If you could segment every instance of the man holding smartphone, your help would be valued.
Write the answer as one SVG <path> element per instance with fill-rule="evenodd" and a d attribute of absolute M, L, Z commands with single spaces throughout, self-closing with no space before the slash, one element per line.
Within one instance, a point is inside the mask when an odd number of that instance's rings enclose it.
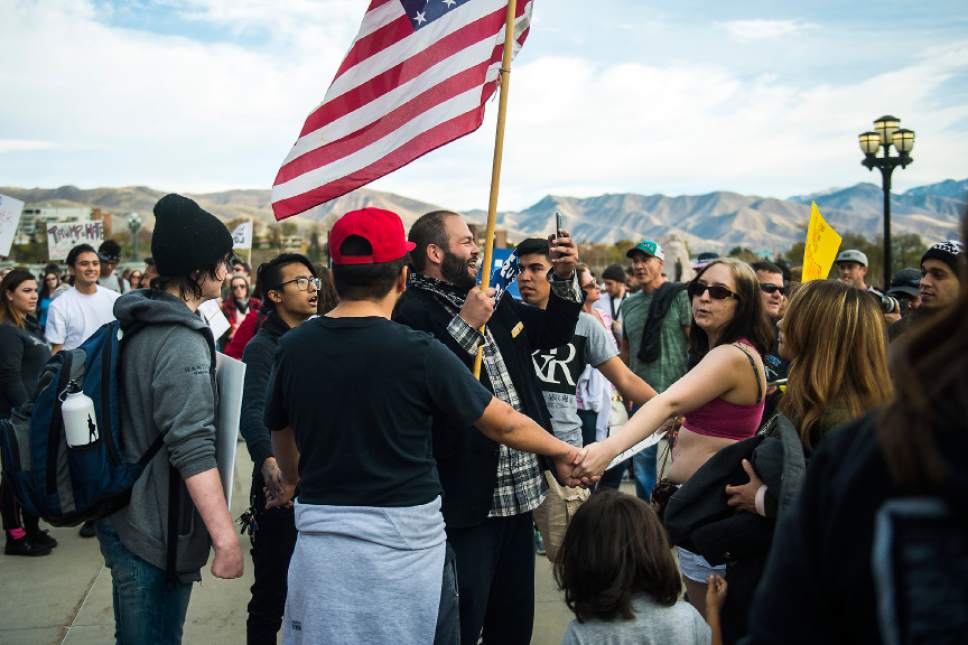
<path fill-rule="evenodd" d="M 483 347 L 482 384 L 498 398 L 552 432 L 551 420 L 530 357 L 536 349 L 552 349 L 567 343 L 573 336 L 583 300 L 576 280 L 577 248 L 566 231 L 551 237 L 551 294 L 545 311 L 522 304 L 505 292 L 497 303 L 492 302 L 494 289 L 477 287 L 479 249 L 466 222 L 454 212 L 436 211 L 424 215 L 413 224 L 408 237 L 415 247 L 411 254 L 414 273 L 394 312 L 394 320 L 434 335 L 471 370 L 479 349 Z M 460 598 L 461 643 L 477 643 L 483 631 L 484 643 L 529 644 L 534 616 L 534 555 L 532 511 L 544 500 L 547 487 L 540 462 L 533 455 L 508 448 L 443 417 L 435 417 L 433 450 L 444 493 L 442 510 L 449 542 L 456 553 Z"/>

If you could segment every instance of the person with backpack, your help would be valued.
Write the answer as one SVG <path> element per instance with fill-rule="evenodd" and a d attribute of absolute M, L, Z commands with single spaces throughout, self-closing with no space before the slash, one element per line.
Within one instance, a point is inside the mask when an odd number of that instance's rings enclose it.
<path fill-rule="evenodd" d="M 219 578 L 237 578 L 243 574 L 242 552 L 217 471 L 215 426 L 216 418 L 215 349 L 211 331 L 196 311 L 201 302 L 218 297 L 232 249 L 232 238 L 224 224 L 189 199 L 172 193 L 159 200 L 154 209 L 156 223 L 150 247 L 159 273 L 148 290 L 133 291 L 118 298 L 114 311 L 126 338 L 119 364 L 119 388 L 124 458 L 138 462 L 161 435 L 163 443 L 131 490 L 130 504 L 97 522 L 97 534 L 105 561 L 112 573 L 116 641 L 119 645 L 180 642 L 193 582 L 200 580 L 200 570 L 214 545 L 213 575 Z"/>
<path fill-rule="evenodd" d="M 22 269 L 13 269 L 0 283 L 0 418 L 8 418 L 14 408 L 26 402 L 35 389 L 42 370 L 51 353 L 35 315 L 37 309 L 38 297 L 37 281 L 31 273 Z M 49 554 L 58 541 L 39 528 L 39 517 L 22 510 L 5 476 L 0 486 L 0 508 L 6 540 L 4 551 L 6 555 L 40 556 Z"/>

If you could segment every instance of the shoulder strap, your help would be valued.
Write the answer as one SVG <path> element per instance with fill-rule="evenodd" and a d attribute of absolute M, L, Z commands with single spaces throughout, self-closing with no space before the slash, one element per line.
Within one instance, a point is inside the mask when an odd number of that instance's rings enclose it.
<path fill-rule="evenodd" d="M 733 344 L 733 346 L 741 350 L 747 358 L 752 368 L 757 387 L 757 404 L 763 399 L 762 385 L 760 379 L 759 373 L 754 360 L 752 356 L 743 345 L 744 344 L 738 342 Z"/>

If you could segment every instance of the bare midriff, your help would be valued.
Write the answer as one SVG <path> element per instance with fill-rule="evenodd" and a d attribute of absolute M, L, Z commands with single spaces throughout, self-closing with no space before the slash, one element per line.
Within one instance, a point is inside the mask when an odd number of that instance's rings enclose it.
<path fill-rule="evenodd" d="M 679 431 L 677 440 L 673 449 L 671 462 L 666 477 L 673 482 L 680 484 L 686 481 L 715 454 L 724 447 L 734 444 L 736 440 L 699 434 L 683 427 Z"/>

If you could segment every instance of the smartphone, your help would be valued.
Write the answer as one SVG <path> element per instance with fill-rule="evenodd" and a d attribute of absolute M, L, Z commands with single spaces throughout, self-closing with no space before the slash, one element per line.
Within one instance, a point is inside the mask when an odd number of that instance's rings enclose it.
<path fill-rule="evenodd" d="M 557 237 L 561 237 L 564 229 L 563 226 L 563 219 L 559 211 L 555 211 L 555 229 Z"/>

